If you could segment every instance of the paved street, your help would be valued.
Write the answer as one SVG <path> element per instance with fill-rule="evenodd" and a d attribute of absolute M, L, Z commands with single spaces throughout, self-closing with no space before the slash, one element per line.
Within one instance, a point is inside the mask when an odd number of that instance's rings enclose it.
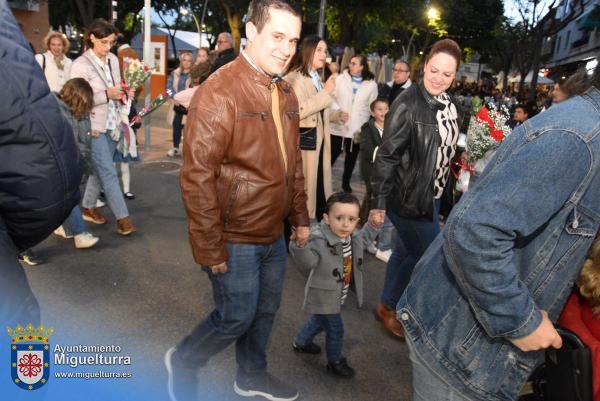
<path fill-rule="evenodd" d="M 165 351 L 180 340 L 213 307 L 209 279 L 193 261 L 187 237 L 187 224 L 179 190 L 178 177 L 180 159 L 168 160 L 164 155 L 170 143 L 170 131 L 161 126 L 160 112 L 155 114 L 151 152 L 144 154 L 144 161 L 132 166 L 132 190 L 137 198 L 127 203 L 138 232 L 127 238 L 117 235 L 114 218 L 106 207 L 101 210 L 110 218 L 108 224 L 101 226 L 87 225 L 90 232 L 101 237 L 99 244 L 90 250 L 76 250 L 71 241 L 53 235 L 34 249 L 49 260 L 47 264 L 26 268 L 34 291 L 41 303 L 44 323 L 55 327 L 56 333 L 51 342 L 120 345 L 131 357 L 135 383 L 144 383 L 144 391 L 158 399 L 167 400 L 166 375 L 162 360 Z M 291 341 L 307 316 L 301 310 L 305 280 L 289 260 L 282 305 L 276 321 L 270 344 L 269 362 L 271 371 L 287 381 L 295 383 L 300 391 L 302 400 L 321 401 L 409 400 L 411 377 L 406 345 L 389 337 L 375 320 L 372 312 L 382 288 L 385 265 L 371 256 L 366 255 L 365 304 L 361 310 L 357 309 L 353 295 L 344 308 L 345 335 L 344 350 L 349 362 L 356 370 L 356 377 L 351 380 L 336 379 L 325 372 L 325 356 L 296 355 L 291 348 Z M 199 371 L 199 400 L 239 400 L 232 390 L 235 367 L 234 347 L 229 347 Z M 352 184 L 356 192 L 365 190 L 356 177 Z M 335 168 L 335 176 L 341 176 L 340 159 Z M 316 342 L 324 347 L 324 338 L 321 334 Z M 341 185 L 337 179 L 334 188 Z"/>

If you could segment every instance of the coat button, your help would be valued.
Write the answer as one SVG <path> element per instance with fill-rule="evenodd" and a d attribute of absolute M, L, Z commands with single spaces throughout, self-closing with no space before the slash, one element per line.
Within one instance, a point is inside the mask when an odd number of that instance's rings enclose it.
<path fill-rule="evenodd" d="M 405 312 L 401 314 L 400 318 L 404 321 L 405 321 L 409 320 L 409 316 L 408 313 Z"/>

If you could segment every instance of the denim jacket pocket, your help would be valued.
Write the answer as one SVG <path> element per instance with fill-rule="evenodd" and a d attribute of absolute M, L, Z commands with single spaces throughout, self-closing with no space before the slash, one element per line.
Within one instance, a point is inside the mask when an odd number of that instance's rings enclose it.
<path fill-rule="evenodd" d="M 590 217 L 580 211 L 579 212 L 576 206 L 568 219 L 567 224 L 565 228 L 568 233 L 572 235 L 579 235 L 585 237 L 592 237 L 596 235 L 596 222 Z"/>

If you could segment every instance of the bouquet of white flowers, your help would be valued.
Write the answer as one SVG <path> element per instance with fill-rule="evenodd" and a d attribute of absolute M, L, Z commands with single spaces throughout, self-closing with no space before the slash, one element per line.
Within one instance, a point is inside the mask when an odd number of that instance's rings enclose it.
<path fill-rule="evenodd" d="M 468 163 L 461 165 L 461 169 L 458 177 L 457 186 L 457 190 L 464 192 L 468 189 L 471 176 L 476 176 L 482 173 L 485 167 L 492 157 L 495 151 L 500 144 L 511 132 L 511 128 L 506 124 L 510 117 L 508 110 L 504 105 L 498 109 L 495 105 L 486 106 L 482 107 L 476 115 L 471 118 L 467 134 L 467 143 Z"/>

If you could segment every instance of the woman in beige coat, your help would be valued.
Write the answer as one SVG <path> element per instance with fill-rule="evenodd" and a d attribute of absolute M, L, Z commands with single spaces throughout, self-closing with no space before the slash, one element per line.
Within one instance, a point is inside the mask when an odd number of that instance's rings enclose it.
<path fill-rule="evenodd" d="M 327 54 L 327 43 L 318 36 L 309 36 L 302 41 L 301 50 L 296 53 L 296 58 L 290 72 L 285 78 L 293 87 L 299 101 L 300 125 L 300 132 L 305 132 L 312 128 L 316 128 L 316 144 L 307 147 L 315 150 L 302 150 L 303 170 L 305 181 L 305 190 L 308 197 L 307 206 L 310 218 L 320 221 L 325 210 L 325 202 L 332 192 L 331 176 L 329 114 L 329 107 L 333 100 L 332 94 L 335 89 L 335 74 L 323 85 L 318 71 L 325 66 Z"/>

